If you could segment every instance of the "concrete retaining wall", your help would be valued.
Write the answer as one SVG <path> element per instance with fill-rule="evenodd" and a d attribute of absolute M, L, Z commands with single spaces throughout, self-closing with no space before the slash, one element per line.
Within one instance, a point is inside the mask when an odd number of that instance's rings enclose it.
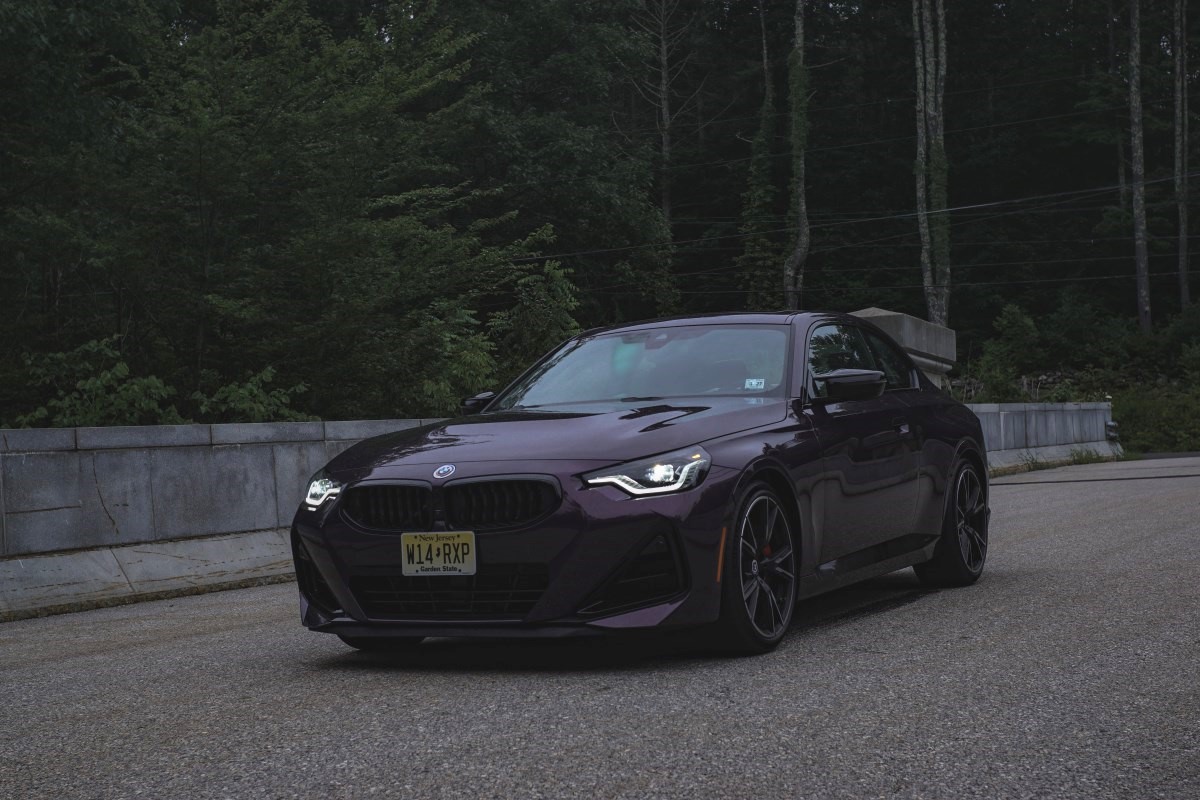
<path fill-rule="evenodd" d="M 286 533 L 310 475 L 339 452 L 360 439 L 434 420 L 411 420 L 14 430 L 0 430 L 0 620 L 278 577 L 290 573 L 290 549 Z M 1106 455 L 1113 452 L 1104 435 L 1111 408 L 1105 403 L 1009 404 L 971 406 L 981 418 L 991 467 L 1003 467 L 1035 459 L 1046 461 L 1070 458 L 1073 449 L 1091 449 Z"/>
<path fill-rule="evenodd" d="M 1107 441 L 1107 423 L 1111 421 L 1111 404 L 1104 402 L 1085 403 L 975 404 L 969 406 L 980 419 L 988 452 L 989 466 L 994 469 L 1018 465 L 1032 461 L 1052 462 L 1070 459 L 1076 451 L 1091 451 L 1103 456 L 1119 456 L 1121 452 L 1117 443 Z"/>
<path fill-rule="evenodd" d="M 289 526 L 308 478 L 333 456 L 356 441 L 385 432 L 422 424 L 426 419 L 364 421 L 9 430 L 0 430 L 0 557 L 283 528 Z"/>
<path fill-rule="evenodd" d="M 309 477 L 335 455 L 363 438 L 432 421 L 410 419 L 333 422 L 0 430 L 0 620 L 277 578 L 292 571 L 287 531 Z"/>

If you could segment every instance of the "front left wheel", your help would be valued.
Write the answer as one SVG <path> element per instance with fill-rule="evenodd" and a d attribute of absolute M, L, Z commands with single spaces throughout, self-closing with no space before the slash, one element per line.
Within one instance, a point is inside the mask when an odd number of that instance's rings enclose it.
<path fill-rule="evenodd" d="M 724 644 L 739 652 L 758 653 L 767 652 L 779 644 L 790 626 L 796 603 L 796 547 L 791 523 L 778 494 L 764 482 L 756 482 L 747 487 L 739 506 L 723 557 L 725 562 L 722 580 L 722 608 L 720 624 Z"/>

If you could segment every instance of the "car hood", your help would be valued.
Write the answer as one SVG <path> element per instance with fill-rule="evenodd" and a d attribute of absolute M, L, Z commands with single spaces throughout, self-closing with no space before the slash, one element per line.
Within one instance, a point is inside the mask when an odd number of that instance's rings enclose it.
<path fill-rule="evenodd" d="M 736 432 L 781 421 L 787 415 L 787 402 L 781 399 L 729 397 L 710 397 L 609 404 L 585 404 L 483 414 L 453 419 L 367 439 L 346 450 L 328 465 L 331 472 L 354 471 L 403 464 L 441 464 L 458 462 L 558 460 L 620 462 L 682 448 Z"/>

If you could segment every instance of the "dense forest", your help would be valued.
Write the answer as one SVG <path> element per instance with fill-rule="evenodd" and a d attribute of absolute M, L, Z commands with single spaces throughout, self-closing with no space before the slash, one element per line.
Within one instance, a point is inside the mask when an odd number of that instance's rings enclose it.
<path fill-rule="evenodd" d="M 946 322 L 960 333 L 955 393 L 969 400 L 1086 400 L 1108 397 L 1136 449 L 1200 449 L 1200 312 L 1188 299 L 1199 279 L 1187 259 L 1196 144 L 1190 108 L 1200 81 L 1186 58 L 1195 25 L 1183 0 L 409 0 L 0 0 L 0 338 L 0 426 L 426 416 L 452 412 L 461 397 L 500 384 L 571 332 L 617 321 L 691 312 L 794 307 L 847 310 L 876 305 Z"/>

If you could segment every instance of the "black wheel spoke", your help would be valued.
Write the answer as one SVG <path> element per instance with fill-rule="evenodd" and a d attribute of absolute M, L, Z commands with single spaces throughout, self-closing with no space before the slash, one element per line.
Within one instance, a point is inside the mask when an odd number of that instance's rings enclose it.
<path fill-rule="evenodd" d="M 964 565 L 972 571 L 981 570 L 986 554 L 987 547 L 986 528 L 986 506 L 982 483 L 972 468 L 966 468 L 960 474 L 955 494 L 956 498 L 955 519 L 956 531 Z"/>

